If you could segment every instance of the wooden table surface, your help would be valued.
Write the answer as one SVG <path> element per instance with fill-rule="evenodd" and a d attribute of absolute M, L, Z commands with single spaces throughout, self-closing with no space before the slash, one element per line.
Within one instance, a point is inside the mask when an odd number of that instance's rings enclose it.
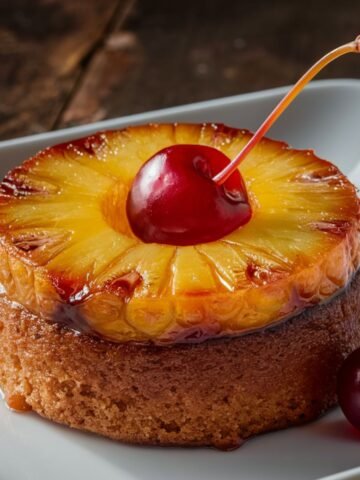
<path fill-rule="evenodd" d="M 4 139 L 159 108 L 293 83 L 308 65 L 327 50 L 352 39 L 360 32 L 360 1 L 305 0 L 294 2 L 290 0 L 180 0 L 0 0 L 0 139 Z M 342 59 L 328 67 L 321 77 L 360 77 L 360 59 L 354 55 Z"/>

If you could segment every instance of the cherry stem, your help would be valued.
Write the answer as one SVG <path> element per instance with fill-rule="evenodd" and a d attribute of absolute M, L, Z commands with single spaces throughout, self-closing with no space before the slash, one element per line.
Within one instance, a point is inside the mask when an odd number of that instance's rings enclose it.
<path fill-rule="evenodd" d="M 259 142 L 277 119 L 299 94 L 310 80 L 315 76 L 326 66 L 334 60 L 343 55 L 349 53 L 360 53 L 360 34 L 354 41 L 341 46 L 331 51 L 324 56 L 313 65 L 297 82 L 278 104 L 265 120 L 240 152 L 223 170 L 213 177 L 213 181 L 219 185 L 223 184 L 231 175 L 239 165 L 240 163 Z"/>

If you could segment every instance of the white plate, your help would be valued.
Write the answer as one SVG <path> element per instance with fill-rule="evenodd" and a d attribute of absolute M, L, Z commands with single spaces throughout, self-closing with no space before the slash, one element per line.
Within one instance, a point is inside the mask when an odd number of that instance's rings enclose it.
<path fill-rule="evenodd" d="M 129 446 L 53 424 L 33 414 L 14 414 L 0 403 L 0 480 L 62 480 L 66 479 L 107 480 L 182 480 L 186 479 L 203 480 L 313 480 L 360 466 L 360 435 L 347 424 L 339 410 L 335 410 L 318 421 L 305 426 L 260 436 L 249 441 L 239 450 L 229 453 L 206 449 L 149 448 Z M 360 187 L 360 81 L 349 80 L 314 81 L 272 130 L 270 136 L 287 141 L 298 148 L 315 148 L 318 154 L 335 163 Z M 152 121 L 205 121 L 222 122 L 235 126 L 254 129 L 284 93 L 286 88 L 266 91 L 168 109 L 25 138 L 0 142 L 0 175 L 42 147 L 99 130 Z M 348 474 L 332 477 L 337 480 L 348 478 L 360 478 L 360 469 Z"/>

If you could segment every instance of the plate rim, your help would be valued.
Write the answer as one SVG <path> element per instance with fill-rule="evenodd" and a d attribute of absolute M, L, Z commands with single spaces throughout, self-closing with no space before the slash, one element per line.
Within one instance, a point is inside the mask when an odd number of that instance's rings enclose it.
<path fill-rule="evenodd" d="M 225 107 L 234 103 L 242 102 L 250 102 L 254 100 L 263 100 L 284 95 L 292 85 L 287 85 L 278 87 L 251 92 L 217 98 L 160 109 L 152 110 L 134 114 L 121 116 L 61 129 L 47 131 L 35 134 L 22 136 L 0 141 L 0 150 L 25 146 L 35 142 L 39 142 L 50 139 L 55 141 L 64 136 L 82 136 L 87 135 L 94 131 L 116 128 L 121 128 L 118 124 L 129 125 L 133 123 L 150 122 L 153 117 L 160 118 L 154 123 L 161 123 L 161 117 L 165 117 L 171 115 L 190 113 L 200 109 L 204 111 L 212 108 Z M 360 89 L 360 79 L 350 78 L 338 78 L 334 79 L 325 79 L 312 81 L 304 90 L 308 91 L 328 89 L 356 88 Z"/>

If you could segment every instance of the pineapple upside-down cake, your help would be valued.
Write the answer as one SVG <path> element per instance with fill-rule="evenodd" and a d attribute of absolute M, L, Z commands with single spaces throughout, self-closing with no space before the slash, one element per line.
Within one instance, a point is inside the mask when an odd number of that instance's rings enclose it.
<path fill-rule="evenodd" d="M 216 148 L 231 158 L 248 142 L 251 133 L 218 125 L 167 124 L 142 126 L 102 133 L 46 149 L 10 172 L 1 183 L 0 210 L 0 257 L 1 309 L 0 382 L 10 406 L 32 409 L 53 420 L 129 442 L 199 445 L 231 448 L 252 434 L 310 421 L 335 403 L 335 374 L 344 356 L 360 344 L 358 312 L 360 278 L 356 273 L 359 263 L 359 205 L 355 188 L 334 165 L 315 156 L 314 152 L 290 149 L 285 143 L 263 139 L 241 164 L 240 171 L 246 187 L 252 218 L 245 224 L 215 241 L 182 245 L 141 241 L 133 232 L 125 210 L 130 187 L 143 163 L 157 152 L 173 145 L 202 145 Z"/>

